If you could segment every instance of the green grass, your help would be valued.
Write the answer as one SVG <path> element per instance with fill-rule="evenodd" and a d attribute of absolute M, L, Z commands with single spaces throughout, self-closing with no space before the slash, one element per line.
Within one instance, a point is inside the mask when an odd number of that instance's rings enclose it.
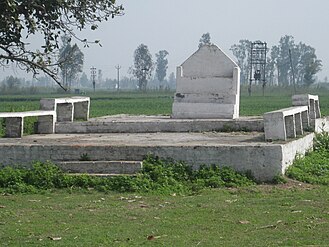
<path fill-rule="evenodd" d="M 85 175 L 77 176 L 73 176 L 66 174 L 55 165 L 50 163 L 35 162 L 30 169 L 15 168 L 8 166 L 0 170 L 0 192 L 7 193 L 38 193 L 43 190 L 56 189 L 81 188 L 85 189 L 92 188 L 99 191 L 106 192 L 110 191 L 147 193 L 146 192 L 161 194 L 188 194 L 197 192 L 205 188 L 236 187 L 247 186 L 255 184 L 250 177 L 236 172 L 232 169 L 227 167 L 219 168 L 218 166 L 206 167 L 202 167 L 198 170 L 194 170 L 189 166 L 180 162 L 167 161 L 161 160 L 155 157 L 148 156 L 143 162 L 143 169 L 134 176 L 116 176 L 108 178 L 102 178 Z"/>
<path fill-rule="evenodd" d="M 310 152 L 304 157 L 298 157 L 295 161 L 293 165 L 289 167 L 286 173 L 288 177 L 304 182 L 314 184 L 329 185 L 329 132 L 317 133 L 314 144 L 314 151 Z"/>
<path fill-rule="evenodd" d="M 1 246 L 211 246 L 327 246 L 329 239 L 328 233 L 329 223 L 329 187 L 319 187 L 299 188 L 297 184 L 291 188 L 280 188 L 269 186 L 250 187 L 243 189 L 218 189 L 206 190 L 199 194 L 187 196 L 166 196 L 147 194 L 124 194 L 110 193 L 106 194 L 93 191 L 85 191 L 70 193 L 66 191 L 55 191 L 50 193 L 31 195 L 0 195 L 0 238 Z M 58 242 L 53 238 L 61 238 Z"/>
<path fill-rule="evenodd" d="M 136 91 L 131 92 L 103 92 L 89 93 L 86 95 L 91 97 L 91 106 L 90 113 L 91 117 L 95 117 L 107 115 L 124 114 L 128 114 L 137 115 L 141 114 L 150 115 L 170 115 L 172 107 L 174 92 L 159 92 L 153 91 L 145 93 Z M 290 87 L 281 87 L 267 88 L 264 97 L 260 88 L 255 86 L 253 94 L 250 98 L 247 93 L 247 89 L 244 85 L 241 89 L 240 115 L 244 116 L 261 115 L 269 111 L 291 106 L 291 97 L 293 94 L 293 89 Z M 76 96 L 68 94 L 41 94 L 37 95 L 19 95 L 13 96 L 9 95 L 0 97 L 0 112 L 13 111 L 20 111 L 35 110 L 39 109 L 39 102 L 41 98 L 52 97 L 57 97 Z M 322 115 L 329 115 L 329 91 L 320 89 L 298 88 L 297 94 L 305 93 L 316 94 L 320 96 L 320 104 Z"/>

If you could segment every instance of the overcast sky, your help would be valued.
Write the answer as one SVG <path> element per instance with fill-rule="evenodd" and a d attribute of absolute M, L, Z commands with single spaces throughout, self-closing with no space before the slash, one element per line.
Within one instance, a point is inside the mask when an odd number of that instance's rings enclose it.
<path fill-rule="evenodd" d="M 301 41 L 315 48 L 317 56 L 323 63 L 323 68 L 319 75 L 320 80 L 329 74 L 329 32 L 328 28 L 329 22 L 329 0 L 201 0 L 119 0 L 118 3 L 123 4 L 125 11 L 125 15 L 113 19 L 106 23 L 101 24 L 97 31 L 86 31 L 80 34 L 81 38 L 101 39 L 102 47 L 96 45 L 82 49 L 85 55 L 84 71 L 89 75 L 91 65 L 103 70 L 103 77 L 116 78 L 116 72 L 115 67 L 118 63 L 122 66 L 121 75 L 126 75 L 128 69 L 133 63 L 133 52 L 142 43 L 148 46 L 154 59 L 157 52 L 164 49 L 168 51 L 169 68 L 167 74 L 174 72 L 176 67 L 197 50 L 200 37 L 204 33 L 209 32 L 211 36 L 211 42 L 217 45 L 231 56 L 230 47 L 241 39 L 248 39 L 252 41 L 259 40 L 267 42 L 270 47 L 278 42 L 283 35 L 292 35 L 297 43 Z M 1 78 L 6 74 L 2 73 Z"/>

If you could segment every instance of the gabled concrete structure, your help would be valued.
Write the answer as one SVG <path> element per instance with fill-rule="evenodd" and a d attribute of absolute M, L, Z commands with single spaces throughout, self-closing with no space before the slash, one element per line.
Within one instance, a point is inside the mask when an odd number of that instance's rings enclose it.
<path fill-rule="evenodd" d="M 240 83 L 240 70 L 237 64 L 218 47 L 212 44 L 203 46 L 185 61 L 182 65 L 177 67 L 177 73 L 176 77 L 177 83 L 175 96 L 172 111 L 172 118 L 186 118 L 221 119 L 233 119 L 239 117 Z"/>

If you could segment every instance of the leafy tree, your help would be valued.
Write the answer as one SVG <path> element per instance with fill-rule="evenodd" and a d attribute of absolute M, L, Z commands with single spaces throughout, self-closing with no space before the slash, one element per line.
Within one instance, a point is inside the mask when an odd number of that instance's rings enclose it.
<path fill-rule="evenodd" d="M 210 33 L 208 32 L 206 33 L 204 33 L 201 37 L 199 41 L 199 48 L 200 48 L 204 45 L 209 45 L 211 44 L 211 40 Z"/>
<path fill-rule="evenodd" d="M 267 62 L 265 70 L 267 83 L 268 82 L 273 85 L 276 79 L 279 85 L 286 85 L 293 84 L 293 72 L 294 70 L 295 83 L 309 85 L 314 83 L 316 73 L 320 71 L 322 66 L 322 61 L 317 58 L 314 48 L 301 42 L 299 44 L 295 44 L 294 37 L 286 35 L 281 37 L 278 45 L 274 45 L 267 54 Z M 232 45 L 230 49 L 237 60 L 238 64 L 241 69 L 241 83 L 246 82 L 249 77 L 250 64 L 250 53 L 251 41 L 247 40 L 240 40 L 238 44 Z M 290 60 L 290 53 L 291 55 L 291 63 Z"/>
<path fill-rule="evenodd" d="M 296 47 L 293 36 L 288 35 L 284 35 L 286 36 L 281 37 L 278 46 L 274 48 L 278 51 L 277 57 L 276 59 L 278 74 L 278 83 L 282 85 L 285 84 L 290 84 L 291 79 L 290 81 L 289 73 L 291 69 L 289 53 L 289 49 L 290 50 L 296 51 Z M 296 61 L 296 58 L 291 60 Z M 297 53 L 295 52 L 291 52 L 295 54 Z"/>
<path fill-rule="evenodd" d="M 280 85 L 289 84 L 293 84 L 292 77 L 292 70 L 291 65 L 294 71 L 296 82 L 294 83 L 300 84 L 304 84 L 309 85 L 315 82 L 315 74 L 321 70 L 322 65 L 321 60 L 318 60 L 314 48 L 301 42 L 297 45 L 296 45 L 292 36 L 286 35 L 280 39 L 278 46 L 273 46 L 271 54 L 271 59 L 274 60 L 277 68 L 278 82 Z M 291 55 L 292 64 L 290 63 L 289 50 Z"/>
<path fill-rule="evenodd" d="M 133 75 L 137 78 L 138 82 L 138 86 L 140 90 L 146 91 L 147 82 L 150 78 L 152 74 L 153 68 L 154 70 L 154 65 L 152 60 L 152 56 L 149 51 L 147 46 L 143 44 L 140 44 L 134 53 L 134 66 L 132 70 Z"/>
<path fill-rule="evenodd" d="M 249 40 L 245 39 L 244 40 L 240 40 L 238 44 L 236 44 L 232 45 L 230 49 L 235 57 L 237 58 L 237 62 L 241 70 L 241 82 L 244 83 L 248 83 L 249 74 L 250 68 L 250 60 L 249 55 L 251 47 L 251 43 L 253 43 Z"/>
<path fill-rule="evenodd" d="M 315 77 L 316 73 L 320 71 L 322 67 L 322 63 L 321 60 L 317 59 L 317 57 L 315 54 L 315 49 L 310 46 L 306 45 L 302 43 L 299 43 L 298 48 L 299 48 L 300 58 L 300 71 L 302 75 L 303 83 L 309 86 L 315 82 Z"/>
<path fill-rule="evenodd" d="M 61 73 L 63 81 L 63 86 L 70 89 L 72 85 L 72 81 L 76 79 L 77 79 L 79 73 L 81 73 L 83 68 L 84 59 L 84 55 L 83 53 L 77 45 L 78 44 L 71 45 L 71 39 L 67 36 L 63 36 L 62 39 L 63 46 L 59 49 L 60 53 L 59 58 L 59 66 L 61 70 Z"/>
<path fill-rule="evenodd" d="M 162 87 L 162 85 L 161 85 L 164 80 L 165 76 L 166 78 L 166 74 L 168 67 L 168 61 L 166 58 L 166 57 L 169 53 L 165 50 L 160 50 L 156 55 L 156 73 L 157 79 L 158 79 L 160 83 L 160 87 Z"/>
<path fill-rule="evenodd" d="M 115 4 L 115 0 L 110 0 L 58 1 L 49 1 L 31 0 L 27 1 L 21 0 L 0 0 L 0 66 L 5 66 L 12 62 L 16 63 L 21 68 L 27 71 L 36 74 L 43 72 L 55 79 L 58 84 L 62 86 L 57 76 L 57 67 L 53 66 L 57 60 L 56 52 L 58 51 L 60 38 L 64 33 L 75 37 L 86 45 L 90 43 L 87 39 L 78 39 L 73 30 L 81 30 L 89 27 L 93 30 L 99 28 L 97 24 L 110 18 L 122 14 L 123 6 Z M 42 35 L 44 42 L 40 49 L 32 50 L 29 44 L 29 38 L 37 34 Z"/>

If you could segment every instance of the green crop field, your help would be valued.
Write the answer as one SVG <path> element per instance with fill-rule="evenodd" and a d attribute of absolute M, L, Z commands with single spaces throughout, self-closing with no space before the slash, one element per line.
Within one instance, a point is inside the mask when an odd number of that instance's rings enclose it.
<path fill-rule="evenodd" d="M 172 107 L 174 92 L 164 92 L 150 91 L 145 93 L 136 91 L 132 92 L 104 92 L 88 93 L 86 95 L 91 97 L 91 108 L 90 113 L 91 117 L 120 114 L 128 114 L 137 115 L 141 114 L 150 115 L 170 115 Z M 289 87 L 285 88 L 279 87 L 267 88 L 263 97 L 261 88 L 254 88 L 251 98 L 248 96 L 246 87 L 242 87 L 240 101 L 240 116 L 246 116 L 261 115 L 266 112 L 282 108 L 291 106 L 291 97 L 293 94 L 293 88 Z M 75 96 L 68 94 L 47 94 L 43 95 L 12 95 L 0 96 L 0 112 L 9 111 L 20 111 L 35 110 L 39 109 L 39 102 L 41 98 Z M 307 93 L 320 95 L 320 104 L 322 115 L 329 115 L 329 90 L 313 88 L 314 89 L 302 88 L 298 88 L 297 94 Z"/>

